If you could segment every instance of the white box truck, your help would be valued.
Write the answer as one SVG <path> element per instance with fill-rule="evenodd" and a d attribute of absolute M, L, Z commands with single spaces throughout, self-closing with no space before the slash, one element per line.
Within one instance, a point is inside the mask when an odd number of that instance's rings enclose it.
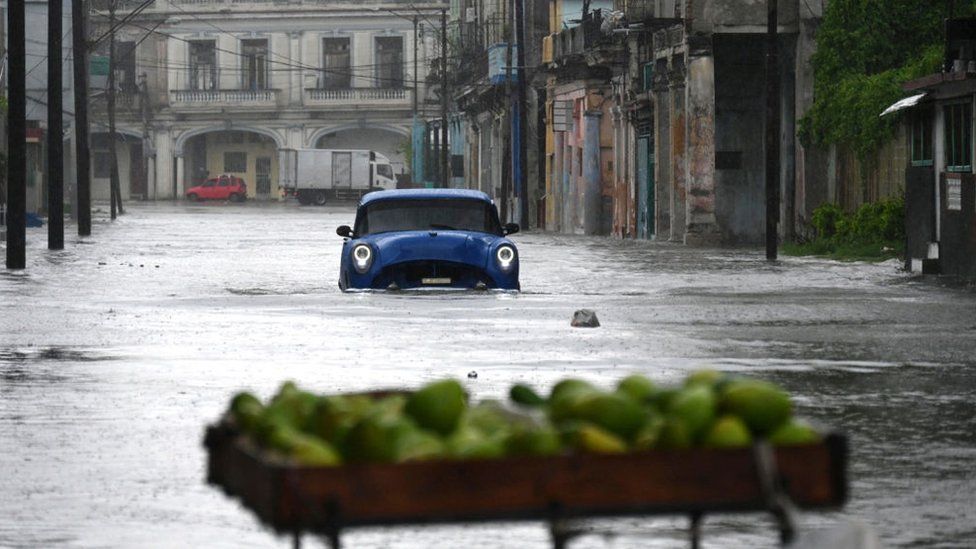
<path fill-rule="evenodd" d="M 307 149 L 280 149 L 280 183 L 286 195 L 296 197 L 301 204 L 323 205 L 330 200 L 357 200 L 365 193 L 376 190 L 396 189 L 397 182 L 389 159 L 380 153 L 368 150 Z"/>

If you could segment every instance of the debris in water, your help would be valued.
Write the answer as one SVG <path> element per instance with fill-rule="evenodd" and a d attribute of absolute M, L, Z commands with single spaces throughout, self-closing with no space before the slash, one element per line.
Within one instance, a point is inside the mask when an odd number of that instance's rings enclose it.
<path fill-rule="evenodd" d="M 595 311 L 587 309 L 582 309 L 575 312 L 570 326 L 577 327 L 599 327 L 600 323 L 596 315 Z"/>

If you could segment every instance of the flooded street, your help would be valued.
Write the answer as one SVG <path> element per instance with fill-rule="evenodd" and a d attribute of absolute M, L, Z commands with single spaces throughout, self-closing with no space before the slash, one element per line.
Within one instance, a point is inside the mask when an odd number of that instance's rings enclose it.
<path fill-rule="evenodd" d="M 800 414 L 849 434 L 851 449 L 851 499 L 843 513 L 805 513 L 801 523 L 810 529 L 853 518 L 873 526 L 886 547 L 965 547 L 976 539 L 976 298 L 972 289 L 947 287 L 899 272 L 897 261 L 874 265 L 791 258 L 770 266 L 758 250 L 699 250 L 666 244 L 534 233 L 513 235 L 521 256 L 521 293 L 341 293 L 337 286 L 340 243 L 335 227 L 353 222 L 353 207 L 304 207 L 290 204 L 130 205 L 130 212 L 113 224 L 97 214 L 92 238 L 79 242 L 70 224 L 64 252 L 46 251 L 46 229 L 28 230 L 28 268 L 22 272 L 0 271 L 0 518 L 0 547 L 288 547 L 290 540 L 263 528 L 250 512 L 205 482 L 204 426 L 219 417 L 234 392 L 247 388 L 266 398 L 287 378 L 319 392 L 414 386 L 442 376 L 460 378 L 474 398 L 501 398 L 512 383 L 525 382 L 544 389 L 561 377 L 579 376 L 606 386 L 629 373 L 640 372 L 660 381 L 676 381 L 695 368 L 710 367 L 773 379 L 794 394 Z M 540 523 L 356 530 L 343 537 L 348 547 L 542 548 L 548 545 L 548 532 Z M 686 518 L 593 520 L 591 533 L 576 540 L 571 547 L 677 547 L 685 537 Z M 768 516 L 723 515 L 705 518 L 705 547 L 774 547 L 777 539 Z M 596 310 L 603 327 L 587 331 L 569 327 L 573 311 L 582 307 Z"/>

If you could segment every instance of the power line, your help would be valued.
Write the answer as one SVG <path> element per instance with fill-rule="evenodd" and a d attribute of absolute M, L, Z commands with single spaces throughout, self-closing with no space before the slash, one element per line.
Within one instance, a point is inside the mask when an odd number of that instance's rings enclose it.
<path fill-rule="evenodd" d="M 371 76 L 350 72 L 350 69 L 357 66 L 352 66 L 344 71 L 311 66 L 300 63 L 278 61 L 268 59 L 268 63 L 301 70 L 312 71 L 320 73 L 354 77 L 365 79 L 375 82 L 400 82 L 402 79 L 387 78 L 375 76 Z M 189 44 L 201 41 L 181 37 L 168 33 L 146 27 L 137 23 L 129 22 L 128 25 L 137 27 L 159 35 Z M 212 50 L 219 52 L 242 58 L 247 58 L 247 55 L 230 50 L 220 48 L 214 45 Z"/>
<path fill-rule="evenodd" d="M 156 0 L 145 0 L 145 1 L 125 16 L 107 31 L 98 38 L 89 44 L 89 49 L 93 48 L 99 43 L 107 37 L 114 33 L 124 25 L 125 25 L 127 21 L 138 15 Z M 113 2 L 116 0 L 109 0 Z"/>
<path fill-rule="evenodd" d="M 270 53 L 275 56 L 285 60 L 281 61 L 268 60 L 268 62 L 301 69 L 323 73 L 363 78 L 376 82 L 399 82 L 400 79 L 371 76 L 311 66 L 305 64 L 300 61 L 274 52 Z M 189 16 L 221 33 L 240 40 L 240 37 L 192 13 L 185 10 L 174 3 L 169 3 L 182 13 Z M 127 22 L 127 24 L 164 36 L 188 43 L 197 41 L 176 36 L 170 33 L 150 29 L 137 23 Z M 240 57 L 246 58 L 247 55 L 214 46 L 214 50 Z M 430 21 L 418 8 L 411 3 L 410 6 L 430 24 Z M 370 65 L 349 66 L 348 71 L 356 68 L 370 66 Z M 95 12 L 99 15 L 104 17 L 104 14 Z"/>

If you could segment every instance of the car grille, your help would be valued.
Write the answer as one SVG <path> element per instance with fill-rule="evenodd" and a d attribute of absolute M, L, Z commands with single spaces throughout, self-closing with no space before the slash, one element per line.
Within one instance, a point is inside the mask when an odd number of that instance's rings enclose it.
<path fill-rule="evenodd" d="M 403 288 L 430 287 L 451 287 L 474 288 L 480 281 L 492 287 L 491 279 L 486 276 L 482 270 L 472 266 L 460 263 L 441 261 L 412 261 L 386 267 L 374 281 L 374 287 L 385 288 L 395 282 L 398 287 Z M 450 279 L 449 283 L 444 279 Z"/>

